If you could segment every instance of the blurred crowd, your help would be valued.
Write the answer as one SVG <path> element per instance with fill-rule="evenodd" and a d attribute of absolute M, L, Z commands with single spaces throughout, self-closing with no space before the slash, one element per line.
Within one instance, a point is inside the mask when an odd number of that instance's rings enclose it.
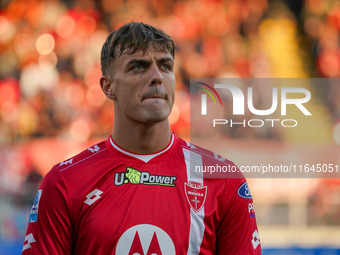
<path fill-rule="evenodd" d="M 110 133 L 113 121 L 111 104 L 105 98 L 99 87 L 98 80 L 101 74 L 99 60 L 101 46 L 109 33 L 123 24 L 132 21 L 141 21 L 157 26 L 171 35 L 177 44 L 177 53 L 175 58 L 178 96 L 170 121 L 173 130 L 183 136 L 189 136 L 189 92 L 190 78 L 209 77 L 340 77 L 340 60 L 338 32 L 340 28 L 340 7 L 337 1 L 311 0 L 302 1 L 232 0 L 227 1 L 207 0 L 176 1 L 136 0 L 95 1 L 87 0 L 68 1 L 54 0 L 45 1 L 33 0 L 1 1 L 0 25 L 0 144 L 6 144 L 31 137 L 64 137 L 78 141 L 85 141 L 92 137 L 105 137 Z M 340 91 L 337 86 L 333 86 L 323 95 L 328 102 L 335 121 L 340 117 Z"/>
<path fill-rule="evenodd" d="M 190 137 L 190 108 L 189 97 L 190 78 L 211 77 L 298 78 L 317 77 L 340 78 L 340 56 L 339 41 L 340 19 L 340 3 L 336 0 L 225 0 L 190 0 L 186 1 L 172 0 L 71 0 L 1 0 L 0 9 L 0 147 L 4 147 L 35 138 L 57 137 L 79 142 L 83 142 L 96 137 L 106 138 L 111 132 L 113 121 L 113 106 L 101 91 L 98 81 L 101 75 L 99 58 L 102 45 L 109 33 L 127 22 L 134 21 L 142 21 L 160 28 L 172 36 L 177 48 L 175 59 L 176 85 L 177 95 L 174 108 L 170 118 L 171 129 L 181 137 Z M 326 102 L 328 113 L 334 124 L 340 121 L 340 85 L 329 83 L 319 92 L 320 100 Z M 13 211 L 6 212 L 9 216 L 8 221 L 19 212 L 26 200 L 33 201 L 35 190 L 32 198 L 20 200 Z M 247 137 L 246 131 L 231 130 L 226 135 L 233 137 Z M 267 139 L 279 139 L 279 134 L 270 132 L 259 137 Z M 25 226 L 20 223 L 20 232 L 12 235 L 21 235 Z M 311 204 L 317 204 L 317 195 L 311 200 Z M 34 183 L 39 177 L 33 175 Z M 2 199 L 1 203 L 11 203 Z"/>

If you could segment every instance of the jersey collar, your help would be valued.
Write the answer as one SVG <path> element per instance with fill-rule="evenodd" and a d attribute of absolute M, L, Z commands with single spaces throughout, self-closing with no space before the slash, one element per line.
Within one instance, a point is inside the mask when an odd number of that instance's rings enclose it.
<path fill-rule="evenodd" d="M 167 146 L 167 147 L 158 152 L 145 154 L 135 153 L 128 151 L 120 147 L 113 141 L 112 136 L 109 137 L 109 141 L 113 149 L 128 156 L 133 158 L 138 159 L 146 163 L 147 163 L 154 158 L 158 156 L 163 155 L 173 147 L 175 139 L 175 136 L 172 132 L 171 134 L 171 138 L 170 142 Z"/>

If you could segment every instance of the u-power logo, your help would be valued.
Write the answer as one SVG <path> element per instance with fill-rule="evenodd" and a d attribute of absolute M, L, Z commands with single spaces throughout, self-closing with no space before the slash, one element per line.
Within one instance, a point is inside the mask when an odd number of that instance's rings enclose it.
<path fill-rule="evenodd" d="M 280 95 L 280 100 L 281 116 L 287 116 L 287 105 L 294 105 L 306 116 L 310 116 L 312 115 L 303 104 L 307 103 L 311 99 L 311 95 L 310 91 L 304 88 L 290 87 L 282 87 L 279 95 L 277 87 L 272 87 L 272 106 L 268 109 L 256 109 L 254 105 L 253 96 L 253 87 L 248 87 L 246 92 L 247 106 L 249 111 L 253 114 L 259 116 L 265 116 L 273 114 L 277 110 L 279 98 Z M 222 125 L 229 124 L 231 128 L 235 125 L 239 125 L 253 127 L 261 127 L 268 123 L 273 128 L 278 121 L 283 127 L 294 127 L 298 125 L 297 119 L 262 119 L 250 119 L 246 121 L 246 119 L 235 121 L 232 119 L 229 120 L 225 119 L 213 119 L 213 128 L 217 125 Z M 233 99 L 233 105 L 232 109 L 233 115 L 245 115 L 245 96 L 242 90 L 237 86 L 230 84 L 215 84 L 213 87 L 201 82 L 196 82 L 199 84 L 207 87 L 212 91 L 213 91 L 219 100 L 222 107 L 222 101 L 215 88 L 220 89 L 226 89 L 230 91 Z M 201 115 L 207 115 L 207 94 L 211 97 L 216 105 L 217 105 L 215 98 L 208 90 L 200 87 L 196 87 L 207 93 L 201 95 Z M 288 98 L 286 94 L 293 93 L 303 95 L 303 97 L 299 96 L 299 98 Z"/>

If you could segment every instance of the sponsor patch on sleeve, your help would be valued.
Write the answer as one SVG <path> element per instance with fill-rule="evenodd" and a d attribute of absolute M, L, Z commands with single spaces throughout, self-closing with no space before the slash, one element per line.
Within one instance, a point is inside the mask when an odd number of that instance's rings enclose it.
<path fill-rule="evenodd" d="M 34 200 L 34 201 L 30 214 L 28 223 L 29 221 L 29 223 L 33 222 L 37 222 L 38 216 L 38 209 L 40 200 L 42 193 L 42 188 L 40 191 L 39 189 Z"/>
<path fill-rule="evenodd" d="M 250 217 L 255 217 L 255 213 L 254 204 L 253 203 L 249 203 L 248 206 L 248 210 Z"/>
<path fill-rule="evenodd" d="M 249 187 L 248 186 L 247 182 L 243 183 L 238 189 L 238 195 L 243 198 L 248 199 L 252 199 L 252 198 Z"/>

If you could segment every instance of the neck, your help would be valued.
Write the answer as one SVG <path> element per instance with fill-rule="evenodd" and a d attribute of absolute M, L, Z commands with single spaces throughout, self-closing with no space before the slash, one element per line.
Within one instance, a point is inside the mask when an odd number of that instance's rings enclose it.
<path fill-rule="evenodd" d="M 112 137 L 115 143 L 122 148 L 129 151 L 136 153 L 154 153 L 163 149 L 170 143 L 171 133 L 168 120 L 167 120 L 153 124 L 148 125 L 140 123 L 130 123 L 128 124 L 120 122 L 114 124 L 113 132 Z"/>

